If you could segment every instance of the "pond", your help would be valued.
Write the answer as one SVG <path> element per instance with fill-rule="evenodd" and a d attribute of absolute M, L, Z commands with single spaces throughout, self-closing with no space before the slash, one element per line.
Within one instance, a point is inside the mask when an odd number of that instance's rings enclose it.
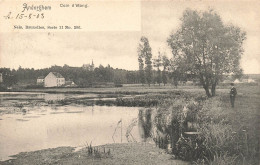
<path fill-rule="evenodd" d="M 27 104 L 26 105 L 12 113 L 2 113 L 0 117 L 0 159 L 3 160 L 9 159 L 11 155 L 17 154 L 20 152 L 24 152 L 57 147 L 64 146 L 83 147 L 90 144 L 94 145 L 100 145 L 112 143 L 117 143 L 135 141 L 142 141 L 142 127 L 138 127 L 138 116 L 140 108 L 136 107 L 95 106 L 90 106 L 78 105 L 76 104 L 63 106 L 52 104 L 51 105 L 45 104 L 41 105 Z M 15 104 L 23 98 L 21 102 L 26 100 L 26 98 L 45 99 L 44 94 L 21 94 L 4 94 L 0 94 L 1 98 L 1 104 L 6 106 L 1 106 L 2 112 L 6 108 L 18 108 L 9 103 L 8 107 L 6 101 L 15 100 Z M 63 96 L 53 94 L 52 97 L 49 93 L 47 99 L 54 98 L 63 98 Z"/>

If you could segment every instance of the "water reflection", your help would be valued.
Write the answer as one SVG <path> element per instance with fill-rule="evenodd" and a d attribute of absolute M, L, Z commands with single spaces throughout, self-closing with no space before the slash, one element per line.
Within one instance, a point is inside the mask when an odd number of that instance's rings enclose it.
<path fill-rule="evenodd" d="M 150 138 L 154 141 L 156 145 L 160 148 L 171 150 L 173 149 L 174 144 L 176 144 L 181 134 L 180 129 L 175 129 L 183 126 L 179 123 L 177 115 L 176 117 L 170 114 L 166 114 L 165 111 L 156 110 L 148 109 L 141 109 L 140 111 L 139 109 L 138 117 L 140 134 L 144 141 L 145 141 Z"/>
<path fill-rule="evenodd" d="M 139 110 L 138 118 L 139 120 L 139 124 L 141 135 L 144 140 L 145 142 L 147 138 L 151 137 L 152 121 L 151 117 L 152 115 L 152 110 L 150 109 L 143 109 Z"/>
<path fill-rule="evenodd" d="M 122 137 L 122 142 L 128 142 L 129 138 L 125 136 L 133 120 L 137 118 L 139 112 L 137 107 L 122 107 L 90 106 L 86 107 L 86 106 L 69 105 L 67 106 L 56 106 L 53 110 L 51 106 L 36 106 L 28 111 L 24 114 L 20 113 L 6 114 L 1 116 L 0 125 L 0 158 L 3 160 L 8 158 L 8 156 L 21 152 L 38 150 L 41 149 L 52 148 L 60 146 L 80 146 L 88 142 L 88 143 L 92 142 L 92 145 L 100 145 L 114 143 L 112 136 L 117 125 L 118 121 L 122 119 L 122 131 L 117 131 L 114 136 L 115 143 L 120 143 Z M 133 127 L 128 135 L 132 137 L 132 142 L 137 141 L 142 141 L 137 127 Z"/>
<path fill-rule="evenodd" d="M 54 103 L 69 98 L 74 98 L 76 95 L 79 99 L 85 97 L 89 99 L 95 95 L 83 95 L 55 94 L 27 93 L 0 93 L 0 98 L 4 104 L 0 110 L 8 112 L 2 114 L 0 122 L 0 159 L 5 160 L 8 156 L 22 152 L 62 146 L 80 146 L 90 142 L 93 145 L 101 145 L 111 143 L 148 141 L 152 139 L 162 148 L 166 148 L 171 143 L 175 144 L 176 139 L 178 140 L 179 133 L 172 129 L 179 123 L 175 120 L 166 118 L 156 110 L 134 107 L 124 107 L 92 106 L 87 106 L 74 104 L 72 105 L 60 104 L 58 105 Z M 33 99 L 38 100 L 33 103 Z M 171 121 L 169 125 L 167 121 Z"/>

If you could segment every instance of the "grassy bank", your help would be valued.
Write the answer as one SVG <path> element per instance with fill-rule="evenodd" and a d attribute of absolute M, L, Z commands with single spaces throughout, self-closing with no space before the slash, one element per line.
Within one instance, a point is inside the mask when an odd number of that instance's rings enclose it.
<path fill-rule="evenodd" d="M 159 147 L 164 148 L 181 159 L 189 161 L 195 164 L 259 164 L 259 124 L 259 101 L 260 99 L 259 86 L 249 86 L 247 87 L 238 87 L 239 94 L 236 99 L 236 103 L 235 108 L 231 108 L 228 93 L 220 92 L 217 97 L 205 99 L 192 94 L 187 97 L 183 97 L 165 102 L 158 107 L 154 120 L 156 132 L 153 137 Z"/>
<path fill-rule="evenodd" d="M 80 164 L 115 165 L 120 165 L 124 164 L 127 165 L 138 164 L 143 164 L 155 165 L 159 164 L 170 165 L 184 165 L 189 164 L 186 162 L 172 159 L 172 155 L 167 154 L 164 150 L 158 148 L 151 144 L 147 143 L 131 143 L 127 144 L 114 144 L 99 146 L 92 148 L 99 151 L 95 154 L 89 154 L 88 148 L 83 149 L 75 152 L 73 147 L 62 147 L 31 152 L 25 152 L 14 156 L 15 159 L 5 161 L 0 163 L 0 164 L 5 165 L 32 165 L 39 164 L 37 165 L 50 164 L 60 164 L 65 165 Z"/>

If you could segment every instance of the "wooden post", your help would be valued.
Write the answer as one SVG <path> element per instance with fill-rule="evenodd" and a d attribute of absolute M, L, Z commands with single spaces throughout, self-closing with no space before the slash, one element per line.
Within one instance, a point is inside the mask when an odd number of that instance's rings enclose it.
<path fill-rule="evenodd" d="M 122 117 L 121 119 L 121 144 L 122 142 Z"/>

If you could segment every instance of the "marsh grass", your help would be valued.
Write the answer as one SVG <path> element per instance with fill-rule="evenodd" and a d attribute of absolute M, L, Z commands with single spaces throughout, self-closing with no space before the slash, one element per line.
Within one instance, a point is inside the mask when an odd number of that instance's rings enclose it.
<path fill-rule="evenodd" d="M 96 147 L 92 146 L 91 142 L 90 144 L 86 143 L 85 147 L 87 151 L 88 156 L 90 156 L 96 159 L 100 159 L 102 158 L 109 157 L 111 155 L 111 151 L 110 149 L 106 149 L 103 145 L 103 148 L 102 146 L 100 147 Z"/>

